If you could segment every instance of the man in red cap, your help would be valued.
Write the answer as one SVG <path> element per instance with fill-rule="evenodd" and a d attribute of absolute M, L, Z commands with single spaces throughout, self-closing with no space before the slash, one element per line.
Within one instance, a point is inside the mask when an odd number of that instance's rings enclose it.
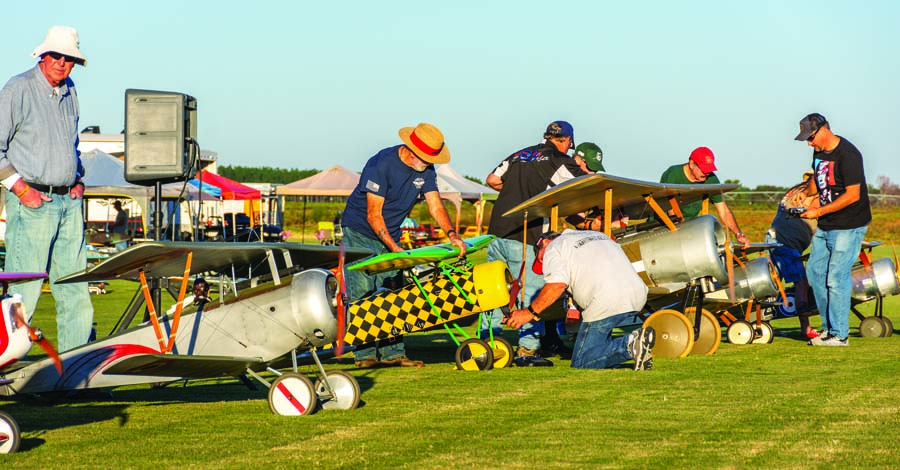
<path fill-rule="evenodd" d="M 670 166 L 660 177 L 660 183 L 685 184 L 721 184 L 716 174 L 715 157 L 711 149 L 707 147 L 699 147 L 693 150 L 687 163 Z M 750 241 L 741 230 L 732 212 L 723 199 L 722 194 L 717 194 L 710 197 L 718 213 L 719 218 L 731 232 L 735 233 L 737 240 L 746 246 Z M 685 220 L 696 218 L 700 213 L 702 206 L 701 200 L 681 206 L 681 210 Z"/>

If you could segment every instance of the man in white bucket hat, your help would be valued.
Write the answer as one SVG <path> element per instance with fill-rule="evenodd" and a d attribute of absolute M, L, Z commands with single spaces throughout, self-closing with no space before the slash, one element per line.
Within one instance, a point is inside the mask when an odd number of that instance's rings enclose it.
<path fill-rule="evenodd" d="M 91 331 L 93 311 L 86 283 L 56 284 L 59 278 L 83 270 L 86 265 L 84 241 L 82 204 L 84 171 L 77 148 L 78 142 L 79 107 L 74 83 L 69 77 L 76 63 L 85 66 L 86 60 L 79 48 L 79 38 L 75 29 L 65 26 L 52 26 L 43 42 L 34 49 L 31 55 L 39 61 L 32 69 L 11 78 L 0 92 L 0 184 L 7 189 L 6 270 L 20 272 L 48 272 L 57 310 L 58 348 L 64 352 L 87 342 Z M 32 317 L 41 289 L 41 280 L 15 285 L 10 289 L 23 295 L 28 319 Z"/>

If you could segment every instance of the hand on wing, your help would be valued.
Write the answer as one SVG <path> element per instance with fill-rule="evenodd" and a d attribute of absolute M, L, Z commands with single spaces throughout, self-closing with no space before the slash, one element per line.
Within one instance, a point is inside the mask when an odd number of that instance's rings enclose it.
<path fill-rule="evenodd" d="M 459 256 L 460 258 L 464 257 L 467 251 L 467 247 L 464 241 L 454 232 L 449 236 L 450 241 L 454 246 L 458 247 L 460 251 Z"/>
<path fill-rule="evenodd" d="M 523 325 L 532 321 L 533 315 L 526 309 L 519 309 L 514 311 L 507 317 L 503 319 L 503 323 L 512 328 L 517 329 Z"/>
<path fill-rule="evenodd" d="M 736 234 L 736 238 L 745 248 L 750 246 L 750 244 L 751 244 L 749 239 L 746 235 L 741 232 L 740 232 Z"/>
<path fill-rule="evenodd" d="M 84 184 L 80 181 L 79 181 L 70 189 L 69 194 L 72 199 L 79 199 L 83 198 L 83 193 L 84 195 L 85 188 Z"/>
<path fill-rule="evenodd" d="M 12 187 L 11 190 L 19 199 L 21 203 L 27 207 L 35 209 L 41 207 L 44 202 L 50 202 L 51 200 L 48 196 L 34 189 L 23 180 L 19 179 Z"/>

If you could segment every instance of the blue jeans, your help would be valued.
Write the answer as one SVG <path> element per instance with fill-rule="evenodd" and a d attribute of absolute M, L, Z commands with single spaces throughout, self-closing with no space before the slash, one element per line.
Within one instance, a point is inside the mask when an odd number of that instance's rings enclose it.
<path fill-rule="evenodd" d="M 580 327 L 573 351 L 571 367 L 575 368 L 598 369 L 614 367 L 632 358 L 631 354 L 628 348 L 628 334 L 612 339 L 612 330 L 622 325 L 634 325 L 636 312 L 627 312 L 591 322 L 583 322 Z"/>
<path fill-rule="evenodd" d="M 398 276 L 398 271 L 385 272 L 372 275 L 365 274 L 365 272 L 346 270 L 346 278 L 349 300 L 354 301 L 372 295 L 386 283 L 392 283 Z M 405 355 L 405 348 L 402 335 L 359 346 L 354 351 L 355 360 L 359 361 L 380 356 L 382 360 L 391 360 Z M 389 252 L 386 246 L 379 240 L 374 240 L 348 227 L 342 227 L 344 246 L 350 248 L 364 248 L 372 250 L 375 256 Z M 392 291 L 400 285 L 389 287 Z"/>
<path fill-rule="evenodd" d="M 66 351 L 86 343 L 90 335 L 93 318 L 93 310 L 87 283 L 57 284 L 59 278 L 82 271 L 86 268 L 86 253 L 84 239 L 84 223 L 81 199 L 72 200 L 68 194 L 61 195 L 49 194 L 52 200 L 35 209 L 22 205 L 16 196 L 8 191 L 6 200 L 7 218 L 6 241 L 7 253 L 5 270 L 9 272 L 48 272 L 51 290 L 56 306 L 58 350 Z M 10 292 L 22 294 L 27 316 L 30 322 L 41 293 L 42 280 L 11 285 Z"/>
<path fill-rule="evenodd" d="M 488 246 L 487 261 L 501 260 L 506 263 L 513 277 L 518 277 L 522 266 L 523 245 L 520 241 L 498 238 Z M 544 285 L 543 276 L 530 271 L 535 258 L 534 249 L 530 246 L 526 246 L 525 270 L 524 303 L 518 297 L 515 304 L 520 308 L 526 308 L 532 301 Z M 521 326 L 518 331 L 519 335 L 518 345 L 524 348 L 535 350 L 540 349 L 540 339 L 544 332 L 543 322 L 530 322 Z M 502 331 L 502 313 L 499 308 L 482 317 L 480 337 L 488 338 L 488 327 L 497 335 Z"/>
<path fill-rule="evenodd" d="M 806 269 L 808 279 L 813 291 L 821 318 L 823 330 L 839 338 L 847 338 L 849 334 L 849 316 L 851 300 L 852 282 L 851 268 L 859 255 L 862 241 L 869 226 L 864 226 L 856 229 L 840 230 L 829 230 L 817 229 L 812 240 L 811 250 Z"/>

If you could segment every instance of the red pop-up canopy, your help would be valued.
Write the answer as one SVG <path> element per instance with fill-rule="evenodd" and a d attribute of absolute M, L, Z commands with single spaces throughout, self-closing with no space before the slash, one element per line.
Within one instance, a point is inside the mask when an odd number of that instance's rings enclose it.
<path fill-rule="evenodd" d="M 223 199 L 230 200 L 257 200 L 261 199 L 261 191 L 216 174 L 203 170 L 202 173 L 202 183 L 209 184 L 215 186 L 221 189 L 221 195 Z"/>

